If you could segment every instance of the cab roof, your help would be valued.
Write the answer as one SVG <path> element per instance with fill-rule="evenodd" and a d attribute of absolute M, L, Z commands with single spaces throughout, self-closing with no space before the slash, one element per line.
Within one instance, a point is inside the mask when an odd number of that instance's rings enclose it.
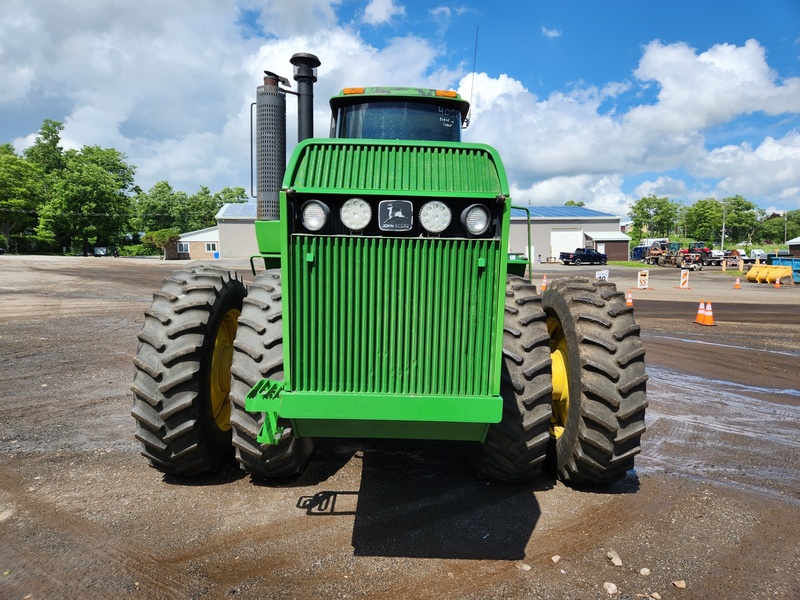
<path fill-rule="evenodd" d="M 389 86 L 376 87 L 345 88 L 330 99 L 330 105 L 333 111 L 337 111 L 341 107 L 357 104 L 370 100 L 387 101 L 391 100 L 400 101 L 415 101 L 453 105 L 460 110 L 463 124 L 469 110 L 469 102 L 465 100 L 455 91 L 424 88 Z"/>

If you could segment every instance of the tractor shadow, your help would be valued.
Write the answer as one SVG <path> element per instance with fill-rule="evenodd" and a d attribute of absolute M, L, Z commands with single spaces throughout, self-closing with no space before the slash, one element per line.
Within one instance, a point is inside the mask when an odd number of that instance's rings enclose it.
<path fill-rule="evenodd" d="M 470 470 L 462 444 L 449 442 L 378 440 L 350 440 L 344 444 L 319 440 L 318 453 L 310 465 L 320 458 L 323 471 L 340 463 L 343 457 L 361 461 L 361 478 L 359 491 L 324 490 L 299 499 L 297 507 L 313 517 L 352 515 L 354 519 L 352 542 L 355 556 L 464 559 L 517 560 L 524 558 L 526 546 L 540 516 L 540 509 L 534 494 L 552 487 L 555 480 L 545 472 L 535 483 L 504 484 L 478 480 Z M 317 480 L 313 470 L 307 476 Z"/>

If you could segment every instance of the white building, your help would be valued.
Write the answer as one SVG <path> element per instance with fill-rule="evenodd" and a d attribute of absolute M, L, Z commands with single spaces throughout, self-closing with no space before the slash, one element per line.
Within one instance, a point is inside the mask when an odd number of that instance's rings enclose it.
<path fill-rule="evenodd" d="M 530 244 L 528 240 L 528 217 L 524 209 L 512 209 L 509 245 L 509 253 L 525 255 L 535 262 L 556 262 L 560 252 L 570 252 L 580 247 L 591 247 L 608 255 L 609 260 L 628 260 L 629 254 L 630 237 L 621 231 L 620 217 L 578 206 L 530 206 Z"/>
<path fill-rule="evenodd" d="M 220 242 L 218 226 L 212 227 L 185 233 L 181 235 L 177 243 L 177 259 L 186 259 L 201 260 L 219 258 Z"/>

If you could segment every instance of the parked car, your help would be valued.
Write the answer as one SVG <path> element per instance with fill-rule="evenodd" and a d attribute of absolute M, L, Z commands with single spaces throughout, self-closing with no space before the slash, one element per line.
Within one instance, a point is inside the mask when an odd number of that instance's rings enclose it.
<path fill-rule="evenodd" d="M 589 264 L 600 264 L 602 265 L 607 263 L 607 255 L 592 248 L 578 248 L 573 252 L 561 252 L 559 255 L 559 260 L 565 265 L 569 264 L 580 265 L 584 263 Z"/>

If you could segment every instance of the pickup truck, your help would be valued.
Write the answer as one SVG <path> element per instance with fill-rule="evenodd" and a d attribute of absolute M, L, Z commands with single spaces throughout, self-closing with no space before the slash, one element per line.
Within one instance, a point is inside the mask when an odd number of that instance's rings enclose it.
<path fill-rule="evenodd" d="M 559 255 L 559 260 L 565 265 L 569 264 L 580 265 L 584 263 L 591 264 L 600 264 L 602 265 L 607 263 L 607 255 L 599 252 L 592 248 L 578 248 L 573 252 L 561 252 Z"/>

